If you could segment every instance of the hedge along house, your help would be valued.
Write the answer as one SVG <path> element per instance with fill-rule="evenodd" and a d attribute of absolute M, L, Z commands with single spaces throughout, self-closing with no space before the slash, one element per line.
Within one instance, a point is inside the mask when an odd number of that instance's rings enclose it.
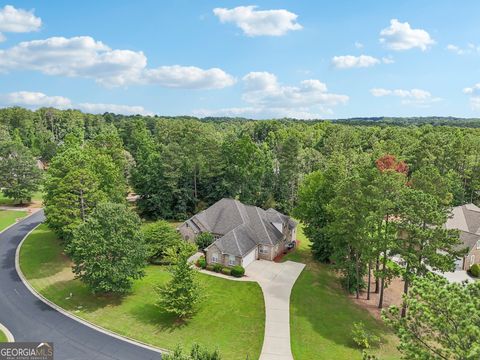
<path fill-rule="evenodd" d="M 450 216 L 445 225 L 447 229 L 456 229 L 460 231 L 460 239 L 462 243 L 459 247 L 459 249 L 467 248 L 468 252 L 463 258 L 457 260 L 456 265 L 456 270 L 468 270 L 474 263 L 480 263 L 480 208 L 473 204 L 465 204 L 467 205 L 458 206 L 453 208 Z"/>
<path fill-rule="evenodd" d="M 272 260 L 284 251 L 287 244 L 296 239 L 296 229 L 297 223 L 287 216 L 273 209 L 264 210 L 255 206 L 246 205 L 237 200 L 224 198 L 205 210 L 195 215 L 183 223 L 178 229 L 185 240 L 193 242 L 198 235 L 203 232 L 211 232 L 216 240 L 206 250 L 206 263 L 218 263 L 227 266 L 239 265 L 246 267 L 256 259 Z"/>

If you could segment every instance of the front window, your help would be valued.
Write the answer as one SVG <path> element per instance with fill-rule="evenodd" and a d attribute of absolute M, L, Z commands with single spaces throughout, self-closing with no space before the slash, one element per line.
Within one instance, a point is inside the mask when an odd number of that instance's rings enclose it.
<path fill-rule="evenodd" d="M 235 256 L 231 255 L 229 257 L 229 265 L 231 266 L 235 265 L 236 261 L 236 260 Z"/>
<path fill-rule="evenodd" d="M 268 254 L 268 248 L 269 247 L 262 245 L 260 247 L 260 253 L 264 254 Z"/>
<path fill-rule="evenodd" d="M 476 249 L 479 250 L 480 248 L 480 240 L 478 240 L 476 244 Z"/>
<path fill-rule="evenodd" d="M 211 260 L 213 261 L 211 262 L 217 263 L 218 261 L 218 253 L 213 253 L 212 256 Z"/>
<path fill-rule="evenodd" d="M 475 255 L 471 255 L 470 260 L 470 266 L 472 266 L 475 262 Z"/>

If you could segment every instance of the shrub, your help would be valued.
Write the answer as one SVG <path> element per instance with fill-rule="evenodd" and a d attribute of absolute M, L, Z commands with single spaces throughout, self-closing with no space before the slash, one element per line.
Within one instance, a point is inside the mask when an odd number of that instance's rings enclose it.
<path fill-rule="evenodd" d="M 209 264 L 205 266 L 206 270 L 213 271 L 214 269 L 214 265 L 210 264 Z"/>
<path fill-rule="evenodd" d="M 207 265 L 206 260 L 204 257 L 202 257 L 198 259 L 196 265 L 201 268 L 204 269 L 205 269 Z"/>
<path fill-rule="evenodd" d="M 215 263 L 213 266 L 213 271 L 217 272 L 218 273 L 222 271 L 223 267 L 221 264 Z"/>
<path fill-rule="evenodd" d="M 353 324 L 352 335 L 354 341 L 360 348 L 365 349 L 369 349 L 373 345 L 377 344 L 380 339 L 376 336 L 372 334 L 367 331 L 363 322 L 357 322 Z"/>
<path fill-rule="evenodd" d="M 474 264 L 470 267 L 469 271 L 472 276 L 476 277 L 480 277 L 480 265 L 478 264 Z"/>
<path fill-rule="evenodd" d="M 240 277 L 244 276 L 245 272 L 245 270 L 242 266 L 238 265 L 237 265 L 231 268 L 231 274 L 232 276 L 240 278 Z"/>
<path fill-rule="evenodd" d="M 213 243 L 215 239 L 213 235 L 211 233 L 207 232 L 202 232 L 204 233 L 200 233 L 195 239 L 195 242 L 199 249 L 199 250 L 203 250 Z"/>
<path fill-rule="evenodd" d="M 226 275 L 231 275 L 231 269 L 227 267 L 224 267 L 221 272 Z"/>

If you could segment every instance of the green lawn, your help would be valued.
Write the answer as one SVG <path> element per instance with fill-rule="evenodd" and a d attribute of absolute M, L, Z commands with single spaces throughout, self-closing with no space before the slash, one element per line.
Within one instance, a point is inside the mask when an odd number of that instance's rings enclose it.
<path fill-rule="evenodd" d="M 382 339 L 382 345 L 370 351 L 382 360 L 399 359 L 400 355 L 396 349 L 397 340 L 381 321 L 375 319 L 366 310 L 361 308 L 352 301 L 340 287 L 337 279 L 330 268 L 313 260 L 309 247 L 310 243 L 303 233 L 301 225 L 299 226 L 298 237 L 300 244 L 299 248 L 285 257 L 285 260 L 299 261 L 308 264 L 292 289 L 291 304 L 291 340 L 292 350 L 295 360 L 330 359 L 362 359 L 362 353 L 356 346 L 351 337 L 351 329 L 354 322 L 363 321 L 368 329 Z"/>
<path fill-rule="evenodd" d="M 149 266 L 146 270 L 147 275 L 142 280 L 136 281 L 132 293 L 122 299 L 107 297 L 94 297 L 79 280 L 74 280 L 70 270 L 68 258 L 61 253 L 61 247 L 54 235 L 45 225 L 41 225 L 25 241 L 20 253 L 20 265 L 23 272 L 34 288 L 46 297 L 62 307 L 78 316 L 116 332 L 163 348 L 172 349 L 179 344 L 189 347 L 196 342 L 211 348 L 218 348 L 226 360 L 245 360 L 248 353 L 250 359 L 258 359 L 263 341 L 265 312 L 261 288 L 255 283 L 230 281 L 203 274 L 199 274 L 204 291 L 204 298 L 196 315 L 186 324 L 178 323 L 174 318 L 155 306 L 154 285 L 166 282 L 170 276 L 163 267 Z"/>
<path fill-rule="evenodd" d="M 3 342 L 8 342 L 8 340 L 5 334 L 0 330 L 0 343 Z"/>
<path fill-rule="evenodd" d="M 4 230 L 4 229 L 13 224 L 17 221 L 16 220 L 24 217 L 28 214 L 27 213 L 26 211 L 18 211 L 4 210 L 0 210 L 0 231 Z"/>
<path fill-rule="evenodd" d="M 1 191 L 0 192 L 0 206 L 12 206 L 16 205 L 12 199 L 8 198 L 5 197 Z M 41 191 L 37 191 L 39 192 L 35 192 L 32 197 L 32 202 L 34 202 L 41 203 L 43 199 L 43 192 Z"/>

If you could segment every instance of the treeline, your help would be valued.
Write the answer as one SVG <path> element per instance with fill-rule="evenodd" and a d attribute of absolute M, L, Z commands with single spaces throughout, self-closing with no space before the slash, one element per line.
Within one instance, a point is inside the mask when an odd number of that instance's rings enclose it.
<path fill-rule="evenodd" d="M 51 162 L 65 143 L 67 134 L 81 143 L 92 141 L 100 134 L 107 132 L 121 149 L 129 168 L 124 170 L 130 188 L 140 196 L 138 206 L 143 215 L 150 218 L 169 218 L 182 219 L 224 197 L 235 197 L 244 202 L 264 207 L 273 207 L 290 214 L 298 203 L 298 188 L 306 175 L 323 169 L 339 155 L 351 160 L 360 154 L 367 154 L 375 160 L 388 153 L 407 163 L 411 173 L 428 165 L 436 169 L 442 178 L 447 179 L 452 205 L 479 200 L 478 185 L 480 176 L 478 169 L 480 142 L 479 130 L 466 128 L 423 126 L 355 126 L 325 122 L 313 122 L 284 120 L 258 121 L 209 119 L 203 121 L 190 117 L 156 117 L 85 114 L 75 110 L 40 109 L 32 111 L 21 108 L 0 109 L 0 128 L 12 138 L 18 139 L 37 158 L 47 163 Z"/>

